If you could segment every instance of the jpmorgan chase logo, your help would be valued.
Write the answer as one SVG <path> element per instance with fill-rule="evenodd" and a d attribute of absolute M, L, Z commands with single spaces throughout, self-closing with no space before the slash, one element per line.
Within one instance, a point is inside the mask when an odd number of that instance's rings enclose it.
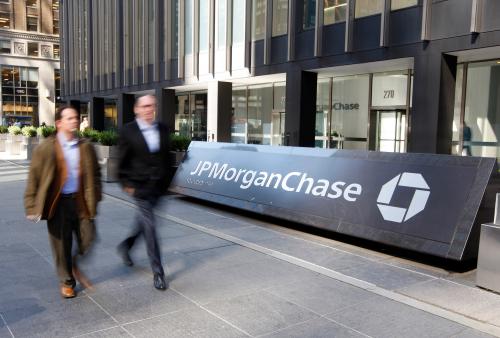
<path fill-rule="evenodd" d="M 430 189 L 422 175 L 418 173 L 411 173 L 405 172 L 398 175 L 383 185 L 377 199 L 377 205 L 381 213 L 384 220 L 400 223 L 404 222 L 408 220 L 419 213 L 424 210 L 430 194 Z M 408 208 L 397 207 L 390 204 L 395 191 L 398 186 L 414 188 L 414 193 L 412 199 Z"/>

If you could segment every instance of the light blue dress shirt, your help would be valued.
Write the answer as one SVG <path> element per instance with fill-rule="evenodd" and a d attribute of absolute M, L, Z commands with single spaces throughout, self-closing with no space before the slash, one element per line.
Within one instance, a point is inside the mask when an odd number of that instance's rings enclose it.
<path fill-rule="evenodd" d="M 145 139 L 149 149 L 150 153 L 158 152 L 160 148 L 160 136 L 158 126 L 156 122 L 150 125 L 139 118 L 136 118 L 137 123 Z"/>
<path fill-rule="evenodd" d="M 80 155 L 78 141 L 77 137 L 70 141 L 66 139 L 66 136 L 62 133 L 57 133 L 57 138 L 62 148 L 66 164 L 67 170 L 67 178 L 63 186 L 62 191 L 63 194 L 68 194 L 77 192 L 79 187 L 79 177 Z"/>

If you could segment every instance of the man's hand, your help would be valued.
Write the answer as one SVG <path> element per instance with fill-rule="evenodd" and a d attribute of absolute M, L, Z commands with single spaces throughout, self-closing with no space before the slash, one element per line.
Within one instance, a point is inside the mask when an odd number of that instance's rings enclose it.
<path fill-rule="evenodd" d="M 130 187 L 124 187 L 124 191 L 131 196 L 133 196 L 133 195 L 135 191 L 135 189 Z"/>
<path fill-rule="evenodd" d="M 41 215 L 27 215 L 26 217 L 27 219 L 36 223 L 40 221 L 41 217 Z"/>

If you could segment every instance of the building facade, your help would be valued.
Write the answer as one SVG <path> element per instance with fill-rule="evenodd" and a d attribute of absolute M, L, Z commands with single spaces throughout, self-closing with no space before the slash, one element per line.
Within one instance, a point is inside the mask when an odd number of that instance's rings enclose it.
<path fill-rule="evenodd" d="M 500 127 L 500 2 L 495 0 L 182 0 L 66 0 L 62 2 L 62 50 L 63 98 L 90 116 L 92 126 L 98 129 L 119 127 L 133 118 L 132 104 L 135 93 L 155 93 L 159 100 L 158 115 L 178 132 L 198 140 L 402 152 L 421 152 L 498 157 Z"/>
<path fill-rule="evenodd" d="M 0 5 L 0 70 L 2 78 L 1 89 L 0 124 L 11 125 L 17 122 L 23 125 L 38 125 L 44 122 L 48 125 L 53 125 L 55 108 L 60 102 L 60 69 L 59 56 L 60 52 L 59 31 L 59 0 L 1 0 Z"/>

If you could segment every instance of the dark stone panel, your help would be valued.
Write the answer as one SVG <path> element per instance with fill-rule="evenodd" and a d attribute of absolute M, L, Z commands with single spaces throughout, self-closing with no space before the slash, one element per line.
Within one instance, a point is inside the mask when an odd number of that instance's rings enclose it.
<path fill-rule="evenodd" d="M 295 46 L 295 51 L 296 59 L 305 59 L 314 57 L 314 30 L 308 30 L 301 32 L 297 33 L 296 37 Z"/>
<path fill-rule="evenodd" d="M 260 41 L 256 41 L 252 42 L 252 48 L 253 58 L 252 67 L 256 67 L 264 65 L 264 40 L 258 40 Z"/>
<path fill-rule="evenodd" d="M 483 32 L 495 30 L 500 30 L 500 22 L 499 18 L 500 8 L 500 2 L 497 0 L 483 0 L 483 10 L 481 15 L 482 19 L 482 24 L 481 31 Z"/>
<path fill-rule="evenodd" d="M 155 81 L 154 74 L 154 65 L 152 64 L 148 64 L 147 66 L 148 82 L 153 82 Z"/>
<path fill-rule="evenodd" d="M 272 38 L 271 43 L 271 63 L 282 63 L 287 62 L 288 40 L 287 35 L 282 35 L 284 36 L 280 36 Z"/>
<path fill-rule="evenodd" d="M 344 52 L 345 48 L 345 23 L 340 23 L 324 26 L 323 31 L 323 55 L 340 54 Z"/>
<path fill-rule="evenodd" d="M 171 74 L 170 79 L 174 79 L 178 78 L 178 61 L 177 59 L 173 59 L 172 61 L 171 59 Z"/>
<path fill-rule="evenodd" d="M 140 84 L 144 82 L 143 80 L 144 72 L 144 68 L 142 66 L 138 66 L 140 67 L 137 67 L 137 84 Z"/>
<path fill-rule="evenodd" d="M 389 41 L 390 45 L 396 45 L 420 42 L 421 32 L 422 11 L 422 7 L 411 7 L 391 12 L 389 24 Z"/>
<path fill-rule="evenodd" d="M 470 34 L 471 12 L 472 9 L 471 0 L 449 0 L 438 2 L 432 4 L 431 27 L 431 39 L 439 39 L 456 36 L 466 35 Z"/>
<path fill-rule="evenodd" d="M 353 27 L 353 50 L 357 51 L 362 50 L 370 49 L 379 48 L 380 44 L 380 35 L 381 15 L 373 15 L 371 16 L 355 19 Z"/>
<path fill-rule="evenodd" d="M 314 147 L 315 127 L 315 119 L 317 88 L 317 73 L 303 71 L 299 69 L 292 69 L 287 72 L 286 101 L 286 109 L 287 115 L 285 121 L 285 145 L 308 147 Z"/>

